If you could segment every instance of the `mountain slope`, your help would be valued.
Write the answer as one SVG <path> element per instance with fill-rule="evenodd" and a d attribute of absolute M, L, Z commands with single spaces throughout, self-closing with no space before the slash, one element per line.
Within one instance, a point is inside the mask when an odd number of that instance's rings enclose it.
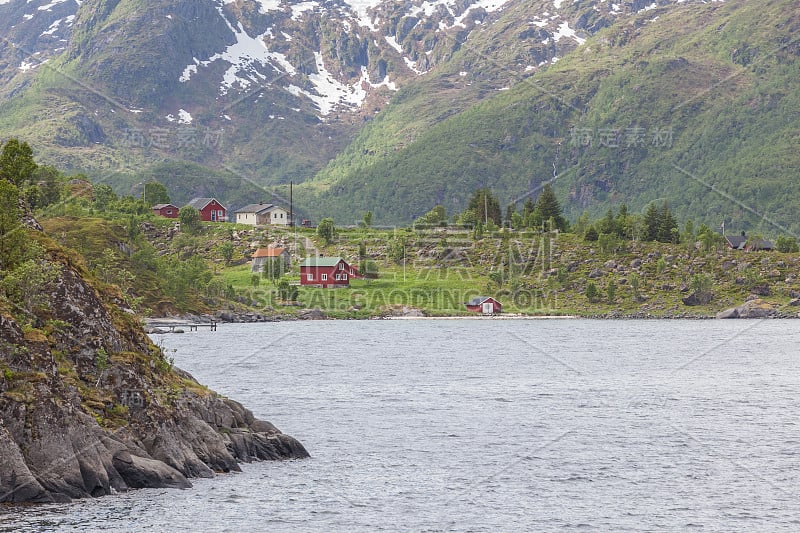
<path fill-rule="evenodd" d="M 500 0 L 381 2 L 375 0 L 322 2 L 247 0 L 90 0 L 82 1 L 8 0 L 0 4 L 0 32 L 9 46 L 0 51 L 0 136 L 22 136 L 41 149 L 40 157 L 62 168 L 82 170 L 99 179 L 134 184 L 140 167 L 167 160 L 187 161 L 240 174 L 240 178 L 264 185 L 304 180 L 312 176 L 349 142 L 359 127 L 391 98 L 394 92 L 450 58 L 457 46 L 454 34 L 461 39 L 494 20 L 507 2 Z"/>
<path fill-rule="evenodd" d="M 669 199 L 675 212 L 717 225 L 724 218 L 744 229 L 759 226 L 759 213 L 770 213 L 778 226 L 792 230 L 797 165 L 797 8 L 792 2 L 672 0 L 610 2 L 603 0 L 413 0 L 403 3 L 375 0 L 296 1 L 292 0 L 8 0 L 0 4 L 0 33 L 8 44 L 0 52 L 0 137 L 21 136 L 37 147 L 39 160 L 87 174 L 126 193 L 153 175 L 166 184 L 177 199 L 213 193 L 234 208 L 285 191 L 287 181 L 305 182 L 296 192 L 296 211 L 314 219 L 331 214 L 342 223 L 354 222 L 369 208 L 379 223 L 405 223 L 441 202 L 451 212 L 461 210 L 474 188 L 490 185 L 506 203 L 536 191 L 541 182 L 552 180 L 570 216 L 625 201 L 638 210 L 654 199 Z"/>
<path fill-rule="evenodd" d="M 733 1 L 706 5 L 688 3 L 644 10 L 603 30 L 554 65 L 483 102 L 438 122 L 408 139 L 387 132 L 401 132 L 410 121 L 408 110 L 423 99 L 408 89 L 338 158 L 298 195 L 316 210 L 345 219 L 370 208 L 382 223 L 405 222 L 441 202 L 451 211 L 465 208 L 465 199 L 479 186 L 491 186 L 505 203 L 522 197 L 556 175 L 554 185 L 571 216 L 585 209 L 597 212 L 624 200 L 637 210 L 656 199 L 667 199 L 680 216 L 690 216 L 718 225 L 724 218 L 738 227 L 775 231 L 800 229 L 796 217 L 798 153 L 798 65 L 800 17 L 792 1 L 751 2 Z M 369 157 L 369 146 L 385 146 L 379 157 Z M 765 220 L 759 213 L 769 214 L 774 223 Z"/>

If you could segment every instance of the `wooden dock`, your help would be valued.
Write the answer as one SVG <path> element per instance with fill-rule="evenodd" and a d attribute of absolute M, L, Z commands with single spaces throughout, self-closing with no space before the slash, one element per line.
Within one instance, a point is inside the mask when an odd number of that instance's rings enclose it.
<path fill-rule="evenodd" d="M 208 328 L 212 331 L 217 331 L 217 320 L 203 321 L 172 320 L 168 319 L 159 320 L 147 320 L 146 324 L 148 332 L 168 331 L 171 333 L 182 332 L 188 329 L 188 331 L 196 331 L 201 328 Z"/>

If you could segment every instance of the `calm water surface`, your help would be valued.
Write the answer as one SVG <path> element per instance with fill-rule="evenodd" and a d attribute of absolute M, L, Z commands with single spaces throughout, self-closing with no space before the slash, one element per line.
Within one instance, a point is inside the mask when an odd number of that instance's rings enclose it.
<path fill-rule="evenodd" d="M 0 531 L 435 531 L 610 530 L 800 531 L 800 321 L 417 320 L 413 321 L 323 321 L 221 326 L 219 330 L 155 337 L 174 353 L 175 363 L 218 392 L 237 399 L 307 445 L 312 460 L 244 465 L 242 473 L 195 481 L 190 490 L 143 490 L 74 504 L 0 509 Z"/>

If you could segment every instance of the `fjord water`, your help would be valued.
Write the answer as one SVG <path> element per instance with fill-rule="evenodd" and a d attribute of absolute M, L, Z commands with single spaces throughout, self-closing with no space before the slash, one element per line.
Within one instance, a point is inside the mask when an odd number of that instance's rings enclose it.
<path fill-rule="evenodd" d="M 612 530 L 797 531 L 800 527 L 800 321 L 457 320 L 333 321 L 224 325 L 217 330 L 154 337 L 173 355 L 176 364 L 216 391 L 238 400 L 304 443 L 313 457 L 308 460 L 244 465 L 242 472 L 196 481 L 190 490 L 143 490 L 72 504 L 0 509 L 0 531 L 65 531 L 487 531 Z"/>

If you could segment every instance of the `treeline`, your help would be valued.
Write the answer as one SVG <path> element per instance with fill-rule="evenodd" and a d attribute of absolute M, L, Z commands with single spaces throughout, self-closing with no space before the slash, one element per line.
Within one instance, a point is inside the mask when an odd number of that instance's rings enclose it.
<path fill-rule="evenodd" d="M 554 193 L 549 185 L 545 184 L 535 202 L 529 195 L 525 201 L 521 211 L 517 210 L 515 203 L 510 204 L 503 215 L 499 201 L 489 188 L 478 189 L 471 197 L 466 210 L 454 216 L 452 222 L 459 225 L 475 228 L 479 232 L 483 230 L 492 231 L 502 227 L 517 229 L 523 229 L 527 228 L 538 229 L 545 227 L 550 230 L 568 231 L 569 223 L 563 215 L 561 207 Z M 430 211 L 415 221 L 414 226 L 447 226 L 449 222 L 444 206 L 437 205 Z"/>
<path fill-rule="evenodd" d="M 43 290 L 56 279 L 57 268 L 47 259 L 44 247 L 32 237 L 29 230 L 23 223 L 23 218 L 29 206 L 44 206 L 59 201 L 59 173 L 50 167 L 39 167 L 35 162 L 29 144 L 12 139 L 5 143 L 0 151 L 0 305 L 20 319 L 20 323 L 29 324 L 34 314 L 48 307 L 49 303 Z"/>
<path fill-rule="evenodd" d="M 172 240 L 170 254 L 156 249 L 141 229 L 143 222 L 156 222 L 151 208 L 154 204 L 171 202 L 164 185 L 154 181 L 142 183 L 142 197 L 118 196 L 108 184 L 93 183 L 83 174 L 67 175 L 50 166 L 37 164 L 28 143 L 11 139 L 4 143 L 0 152 L 0 300 L 17 312 L 30 315 L 47 302 L 38 301 L 35 295 L 56 276 L 54 268 L 47 259 L 43 247 L 33 241 L 21 221 L 26 212 L 32 213 L 46 226 L 49 219 L 66 217 L 51 235 L 81 253 L 89 268 L 100 281 L 118 286 L 130 307 L 144 312 L 151 306 L 165 304 L 181 310 L 196 308 L 199 301 L 228 297 L 232 289 L 225 286 L 198 252 L 205 248 L 199 214 L 194 208 L 180 209 L 182 231 Z M 78 223 L 70 224 L 68 219 L 80 219 Z"/>
<path fill-rule="evenodd" d="M 477 189 L 470 199 L 467 209 L 449 219 L 444 206 L 438 205 L 414 222 L 414 227 L 444 227 L 453 224 L 470 227 L 476 236 L 482 236 L 485 231 L 496 231 L 500 229 L 572 232 L 588 242 L 597 242 L 601 249 L 612 251 L 626 240 L 633 240 L 687 245 L 694 248 L 699 243 L 704 250 L 709 251 L 724 244 L 724 236 L 702 223 L 696 227 L 690 219 L 681 227 L 666 202 L 650 202 L 642 214 L 632 214 L 625 203 L 616 208 L 609 208 L 603 217 L 593 221 L 585 211 L 572 225 L 563 215 L 561 207 L 551 187 L 545 184 L 534 202 L 533 195 L 526 197 L 520 210 L 517 206 L 519 201 L 510 203 L 503 214 L 499 201 L 489 188 Z M 795 237 L 782 235 L 777 238 L 775 248 L 782 252 L 798 252 L 800 248 Z M 758 243 L 765 240 L 761 235 L 755 234 L 748 237 L 749 242 Z"/>

